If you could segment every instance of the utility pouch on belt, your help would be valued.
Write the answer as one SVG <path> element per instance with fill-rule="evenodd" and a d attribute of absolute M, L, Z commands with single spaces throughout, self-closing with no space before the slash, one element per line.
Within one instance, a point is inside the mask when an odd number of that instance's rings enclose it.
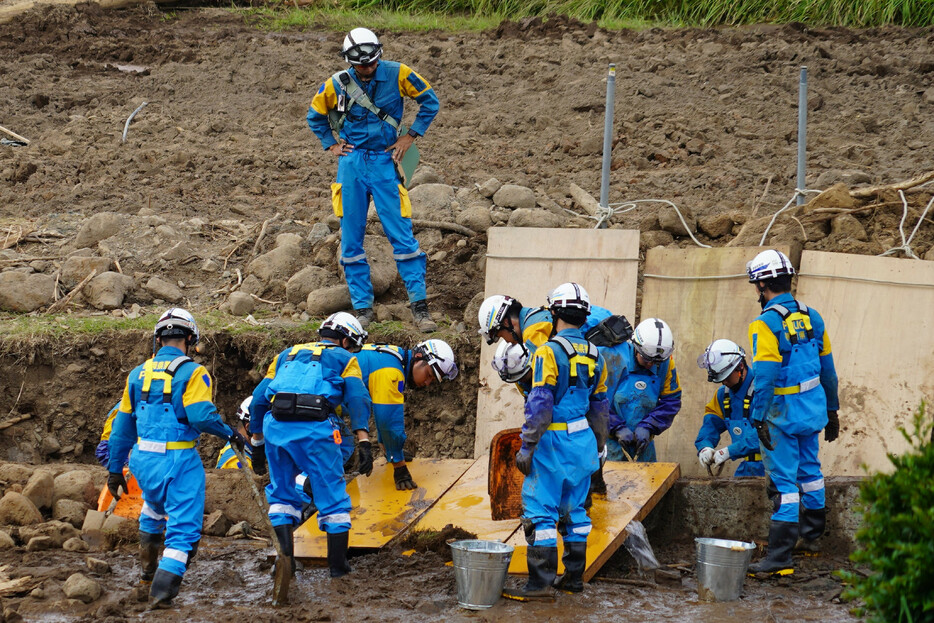
<path fill-rule="evenodd" d="M 279 421 L 323 421 L 327 420 L 332 411 L 329 401 L 323 396 L 311 394 L 300 394 L 281 392 L 275 395 L 272 405 L 272 416 Z"/>

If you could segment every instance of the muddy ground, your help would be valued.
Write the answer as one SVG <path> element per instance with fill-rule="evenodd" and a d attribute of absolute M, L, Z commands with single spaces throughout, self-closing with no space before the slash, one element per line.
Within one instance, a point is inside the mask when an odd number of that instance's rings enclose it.
<path fill-rule="evenodd" d="M 598 196 L 607 62 L 618 65 L 610 200 L 667 198 L 695 215 L 699 241 L 714 245 L 757 243 L 767 220 L 794 192 L 798 68 L 810 66 L 809 187 L 886 185 L 930 170 L 934 127 L 934 31 L 927 29 L 846 30 L 764 25 L 737 29 L 617 31 L 556 19 L 510 24 L 482 33 L 382 33 L 388 58 L 409 63 L 431 82 L 442 100 L 442 112 L 420 144 L 423 164 L 458 194 L 437 218 L 454 220 L 469 207 L 485 206 L 494 224 L 506 224 L 511 210 L 494 206 L 475 189 L 491 178 L 534 189 L 539 208 L 566 219 L 565 226 L 588 226 L 569 195 L 571 182 Z M 0 146 L 0 243 L 0 270 L 43 274 L 56 278 L 60 296 L 75 286 L 58 278 L 69 255 L 97 255 L 113 259 L 136 284 L 116 314 L 154 312 L 166 304 L 143 285 L 154 275 L 183 286 L 182 302 L 197 314 L 215 310 L 250 279 L 251 259 L 272 249 L 279 234 L 300 234 L 303 262 L 328 269 L 338 284 L 336 223 L 330 216 L 329 187 L 337 164 L 323 152 L 304 122 L 308 102 L 322 80 L 342 67 L 336 55 L 342 34 L 316 30 L 270 33 L 255 28 L 250 19 L 219 9 L 163 11 L 154 6 L 112 12 L 83 5 L 37 9 L 0 29 L 0 124 L 32 140 L 28 147 Z M 91 461 L 104 415 L 116 399 L 126 373 L 146 356 L 149 338 L 139 332 L 3 340 L 0 412 L 8 414 L 2 458 L 25 463 Z M 417 233 L 429 256 L 429 291 L 434 308 L 463 365 L 453 399 L 434 390 L 411 397 L 409 433 L 422 456 L 466 457 L 472 450 L 476 388 L 478 347 L 469 304 L 482 290 L 486 237 L 427 227 Z M 452 572 L 430 553 L 403 559 L 393 551 L 360 559 L 357 576 L 333 583 L 316 570 L 300 573 L 298 600 L 287 617 L 302 620 L 469 618 L 454 607 Z M 687 620 L 738 616 L 755 620 L 848 620 L 845 607 L 830 603 L 837 585 L 819 571 L 811 579 L 781 587 L 747 584 L 748 598 L 730 605 L 699 605 L 686 575 L 686 590 L 595 584 L 584 597 L 564 597 L 557 610 L 536 610 L 536 618 L 581 618 L 582 604 L 600 620 L 636 611 L 635 620 Z M 249 282 L 250 291 L 277 304 L 257 303 L 256 317 L 282 321 L 274 336 L 230 330 L 208 331 L 203 361 L 217 377 L 221 410 L 231 414 L 278 348 L 311 335 L 300 323 L 304 302 L 285 302 L 287 274 Z M 274 617 L 263 604 L 269 583 L 253 544 L 209 540 L 184 589 L 178 613 L 147 615 L 147 620 L 223 620 L 242 607 L 243 616 Z M 770 242 L 797 241 L 807 249 L 876 254 L 897 245 L 902 202 L 890 191 L 853 204 L 844 196 L 776 223 Z M 60 551 L 25 553 L 3 553 L 3 560 L 47 575 L 46 597 L 19 599 L 15 605 L 30 621 L 135 616 L 139 607 L 127 595 L 133 563 L 130 548 L 107 554 L 116 572 L 103 577 L 107 604 L 63 604 L 58 581 L 83 565 L 83 556 Z M 658 221 L 668 207 L 645 206 L 614 217 L 610 226 L 641 229 L 643 246 L 694 244 Z M 89 218 L 104 211 L 126 216 L 117 232 L 80 249 L 76 235 Z M 934 232 L 928 216 L 911 244 L 917 255 L 933 259 Z M 385 318 L 406 318 L 390 309 L 405 298 L 399 279 L 377 300 Z M 377 337 L 410 345 L 419 337 L 410 328 L 387 325 Z M 924 188 L 908 193 L 910 230 L 931 194 Z M 502 604 L 482 618 L 519 617 L 520 605 Z M 689 548 L 660 556 L 666 565 L 693 560 Z M 67 311 L 72 314 L 96 313 L 79 294 Z M 129 127 L 126 143 L 120 142 L 127 116 L 148 101 Z M 203 445 L 205 464 L 212 463 L 216 442 Z M 329 226 L 322 238 L 308 235 L 318 222 Z"/>

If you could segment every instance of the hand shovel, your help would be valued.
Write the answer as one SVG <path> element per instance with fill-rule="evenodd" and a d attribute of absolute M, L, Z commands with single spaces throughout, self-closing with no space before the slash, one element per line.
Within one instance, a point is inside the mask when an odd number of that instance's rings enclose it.
<path fill-rule="evenodd" d="M 102 529 L 106 519 L 112 515 L 118 502 L 118 498 L 114 497 L 106 511 L 88 510 L 82 528 L 82 539 L 92 548 L 97 549 L 104 545 L 105 539 Z M 122 495 L 126 493 L 121 485 L 118 489 L 118 494 Z"/>

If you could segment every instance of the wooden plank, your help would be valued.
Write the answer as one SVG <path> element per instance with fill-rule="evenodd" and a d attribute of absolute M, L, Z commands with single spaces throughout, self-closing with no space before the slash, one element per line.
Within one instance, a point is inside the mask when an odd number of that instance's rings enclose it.
<path fill-rule="evenodd" d="M 604 468 L 604 478 L 607 484 L 608 492 L 606 496 L 594 496 L 593 505 L 590 510 L 592 529 L 587 541 L 587 564 L 584 574 L 584 580 L 589 581 L 622 545 L 628 535 L 625 529 L 631 521 L 644 519 L 680 476 L 679 465 L 674 463 L 647 463 L 607 462 Z M 509 570 L 511 574 L 527 574 L 526 542 L 523 530 L 518 530 L 508 542 L 515 547 Z M 563 544 L 559 536 L 559 575 L 564 569 L 560 559 L 563 554 Z"/>
<path fill-rule="evenodd" d="M 485 295 L 508 294 L 530 307 L 544 304 L 548 292 L 561 283 L 572 281 L 582 284 L 587 290 L 593 303 L 624 315 L 631 320 L 635 312 L 639 251 L 639 232 L 631 230 L 493 228 L 488 231 L 488 251 L 486 269 Z M 523 398 L 513 386 L 504 384 L 490 365 L 495 346 L 481 345 L 480 383 L 475 442 L 475 456 L 486 454 L 493 436 L 501 429 L 521 426 L 523 419 Z"/>
<path fill-rule="evenodd" d="M 696 366 L 696 359 L 714 339 L 726 338 L 734 341 L 750 353 L 748 341 L 748 325 L 761 312 L 754 288 L 748 281 L 745 271 L 746 262 L 754 258 L 763 248 L 696 248 L 674 249 L 660 247 L 649 250 L 646 255 L 641 318 L 658 317 L 670 324 L 675 340 L 674 359 L 678 370 L 682 391 L 682 407 L 671 428 L 655 439 L 656 452 L 660 460 L 680 463 L 683 474 L 688 477 L 706 477 L 707 473 L 698 462 L 694 443 L 702 421 L 706 404 L 720 385 L 708 382 L 706 372 Z M 736 461 L 730 461 L 722 476 L 727 478 L 735 469 Z M 721 438 L 721 447 L 730 444 L 729 436 L 725 433 Z M 790 255 L 789 246 L 777 246 L 778 250 Z"/>
<path fill-rule="evenodd" d="M 516 519 L 495 521 L 491 519 L 490 498 L 487 489 L 489 457 L 481 456 L 412 528 L 416 530 L 424 530 L 441 531 L 446 525 L 450 524 L 476 534 L 478 539 L 500 541 L 505 542 L 518 529 L 519 523 Z"/>
<path fill-rule="evenodd" d="M 872 470 L 891 471 L 891 465 L 885 453 L 902 453 L 909 447 L 897 427 L 911 428 L 911 418 L 922 399 L 934 397 L 934 293 L 934 262 L 894 258 L 807 251 L 802 254 L 796 297 L 819 312 L 824 319 L 829 333 L 839 380 L 841 435 L 834 443 L 820 443 L 820 457 L 825 475 L 865 475 L 860 465 L 865 464 Z"/>
<path fill-rule="evenodd" d="M 407 464 L 419 488 L 411 491 L 397 491 L 393 479 L 393 467 L 382 460 L 376 465 L 370 477 L 359 476 L 347 484 L 352 504 L 349 547 L 376 549 L 387 544 L 404 531 L 430 508 L 465 472 L 473 463 L 473 459 L 463 460 L 415 459 Z M 326 558 L 326 536 L 318 527 L 316 515 L 295 530 L 294 550 L 296 558 Z"/>

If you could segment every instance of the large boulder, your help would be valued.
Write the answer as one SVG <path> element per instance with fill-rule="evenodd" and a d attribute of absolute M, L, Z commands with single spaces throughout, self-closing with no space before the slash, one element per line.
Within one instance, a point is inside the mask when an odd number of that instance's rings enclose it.
<path fill-rule="evenodd" d="M 492 226 L 493 222 L 490 209 L 480 206 L 472 206 L 462 211 L 456 218 L 456 223 L 472 230 L 478 233 L 482 233 Z"/>
<path fill-rule="evenodd" d="M 228 298 L 228 305 L 231 315 L 238 316 L 246 316 L 252 313 L 255 306 L 254 299 L 247 292 L 235 291 Z"/>
<path fill-rule="evenodd" d="M 30 499 L 37 508 L 41 510 L 47 510 L 52 508 L 54 489 L 54 479 L 52 475 L 47 469 L 35 470 L 23 490 L 23 495 Z"/>
<path fill-rule="evenodd" d="M 89 509 L 88 505 L 83 502 L 64 498 L 55 501 L 52 516 L 56 520 L 68 523 L 76 527 L 82 527 L 86 514 Z"/>
<path fill-rule="evenodd" d="M 82 470 L 73 470 L 61 474 L 54 479 L 54 501 L 61 499 L 69 499 L 83 502 L 91 506 L 96 506 L 96 502 L 99 495 L 99 491 L 95 485 L 92 476 L 88 471 Z"/>
<path fill-rule="evenodd" d="M 66 597 L 79 600 L 85 603 L 90 603 L 96 600 L 100 597 L 102 590 L 100 584 L 94 580 L 80 573 L 74 573 L 63 584 L 62 589 Z"/>
<path fill-rule="evenodd" d="M 48 537 L 50 540 L 50 547 L 61 548 L 66 540 L 76 537 L 80 537 L 80 530 L 71 524 L 62 521 L 54 520 L 23 528 L 20 529 L 20 537 L 23 542 L 27 542 L 34 537 Z"/>
<path fill-rule="evenodd" d="M 155 298 L 174 303 L 180 301 L 184 297 L 184 293 L 177 285 L 158 276 L 152 276 L 143 287 L 148 292 Z"/>
<path fill-rule="evenodd" d="M 448 220 L 453 216 L 451 204 L 455 196 L 454 188 L 444 184 L 425 183 L 409 190 L 409 196 L 412 206 L 412 217 L 417 219 L 434 220 Z"/>
<path fill-rule="evenodd" d="M 508 220 L 508 226 L 513 227 L 556 228 L 564 227 L 566 221 L 559 216 L 547 210 L 536 208 L 518 208 L 513 211 Z"/>
<path fill-rule="evenodd" d="M 90 219 L 86 220 L 79 230 L 75 240 L 75 248 L 92 247 L 100 241 L 105 239 L 121 231 L 126 224 L 128 219 L 127 215 L 110 212 L 104 212 L 93 215 Z"/>
<path fill-rule="evenodd" d="M 534 191 L 527 187 L 511 184 L 505 184 L 494 193 L 492 200 L 497 206 L 514 209 L 524 208 L 525 209 L 531 209 L 536 207 L 536 199 Z"/>
<path fill-rule="evenodd" d="M 374 295 L 378 297 L 389 289 L 397 275 L 397 269 L 393 255 L 393 250 L 391 244 L 384 236 L 365 236 L 364 243 L 364 249 L 367 255 L 367 261 L 370 267 L 371 280 L 373 287 Z"/>
<path fill-rule="evenodd" d="M 676 236 L 684 236 L 695 233 L 697 228 L 697 222 L 693 214 L 690 209 L 684 206 L 679 206 L 678 209 L 683 217 L 688 229 L 686 231 L 684 225 L 674 209 L 663 209 L 658 212 L 658 219 L 660 228 Z"/>
<path fill-rule="evenodd" d="M 315 265 L 309 265 L 304 268 L 292 276 L 288 281 L 286 285 L 286 301 L 293 304 L 298 304 L 306 300 L 309 293 L 320 288 L 327 286 L 333 275 L 332 271 L 326 269 Z"/>
<path fill-rule="evenodd" d="M 20 493 L 10 490 L 9 489 L 0 501 L 0 525 L 11 525 L 26 526 L 37 523 L 42 522 L 42 516 L 38 509 L 29 498 Z"/>
<path fill-rule="evenodd" d="M 35 273 L 29 274 L 17 271 L 7 271 L 0 274 L 0 309 L 17 312 L 30 312 L 53 303 L 55 294 L 55 281 L 48 275 Z"/>
<path fill-rule="evenodd" d="M 113 263 L 112 259 L 107 257 L 70 256 L 62 264 L 60 281 L 66 287 L 71 288 L 88 276 L 92 271 L 96 270 L 98 276 L 99 275 L 109 271 Z"/>
<path fill-rule="evenodd" d="M 346 284 L 340 284 L 319 289 L 309 293 L 306 300 L 306 312 L 309 316 L 316 317 L 325 317 L 335 312 L 348 309 L 352 307 L 349 291 Z"/>
<path fill-rule="evenodd" d="M 108 271 L 96 276 L 91 280 L 83 291 L 86 300 L 94 307 L 102 310 L 115 309 L 121 307 L 127 294 L 135 288 L 135 282 L 132 277 L 116 272 Z"/>
<path fill-rule="evenodd" d="M 431 184 L 441 184 L 443 181 L 440 175 L 431 167 L 426 165 L 422 165 L 417 168 L 412 177 L 409 184 L 410 189 L 420 185 Z"/>
<path fill-rule="evenodd" d="M 279 246 L 264 254 L 258 256 L 251 261 L 247 269 L 249 273 L 255 275 L 262 283 L 267 283 L 275 279 L 286 280 L 302 267 L 301 247 L 289 238 L 286 243 Z"/>

